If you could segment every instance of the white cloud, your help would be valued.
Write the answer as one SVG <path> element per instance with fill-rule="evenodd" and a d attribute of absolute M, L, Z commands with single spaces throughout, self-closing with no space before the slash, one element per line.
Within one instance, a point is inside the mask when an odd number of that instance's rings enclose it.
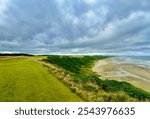
<path fill-rule="evenodd" d="M 6 47 L 7 46 L 8 47 L 19 46 L 20 42 L 19 44 L 19 41 L 15 40 L 10 41 L 6 40 L 2 41 L 0 41 L 0 47 Z"/>
<path fill-rule="evenodd" d="M 59 6 L 60 4 L 60 6 L 64 4 L 65 0 L 54 0 L 56 1 Z"/>
<path fill-rule="evenodd" d="M 0 0 L 0 17 L 2 15 L 5 10 L 7 10 L 9 2 L 11 1 L 9 0 Z"/>
<path fill-rule="evenodd" d="M 90 10 L 89 11 L 85 13 L 83 17 L 84 17 L 85 21 L 84 22 L 87 26 L 91 26 L 91 25 L 95 24 L 100 21 L 98 16 L 96 15 L 94 11 Z"/>
<path fill-rule="evenodd" d="M 109 11 L 107 7 L 106 6 L 102 6 L 99 11 L 99 13 L 103 15 L 104 16 L 108 15 Z"/>
<path fill-rule="evenodd" d="M 45 1 L 37 0 L 0 0 L 0 50 L 7 51 L 11 50 L 18 51 L 18 49 L 31 52 L 32 53 L 44 52 L 48 53 L 57 52 L 64 53 L 70 52 L 78 54 L 79 53 L 93 53 L 91 54 L 102 52 L 107 54 L 110 52 L 115 54 L 123 51 L 128 52 L 130 51 L 135 52 L 141 50 L 148 52 L 142 49 L 150 47 L 145 44 L 150 44 L 149 38 L 150 30 L 150 2 L 147 0 L 132 0 L 134 1 L 126 0 L 119 0 L 115 1 L 105 0 L 53 0 L 43 0 Z M 17 40 L 19 36 L 20 40 Z"/>
<path fill-rule="evenodd" d="M 118 19 L 113 22 L 110 22 L 105 28 L 105 29 L 99 32 L 99 36 L 98 34 L 94 39 L 97 41 L 102 41 L 100 40 L 104 41 L 109 40 L 113 41 L 118 39 L 119 41 L 120 39 L 120 37 L 124 37 L 125 36 L 130 35 L 130 33 L 137 33 L 135 32 L 139 29 L 140 30 L 144 30 L 141 28 L 145 27 L 144 28 L 150 25 L 150 14 L 149 12 L 147 13 L 139 11 L 137 12 L 131 13 L 128 17 L 120 20 Z"/>
<path fill-rule="evenodd" d="M 31 45 L 32 44 L 34 45 L 30 47 L 39 47 L 44 46 L 42 47 L 46 46 L 46 43 L 44 43 L 48 40 L 46 39 L 49 39 L 48 35 L 44 33 L 38 33 L 40 34 L 36 34 L 31 41 Z M 30 42 L 30 41 L 29 40 L 29 42 Z"/>
<path fill-rule="evenodd" d="M 10 1 L 11 0 L 0 0 L 0 25 L 2 25 L 2 27 L 5 23 L 5 17 L 8 17 L 5 15 L 5 11 L 8 9 Z"/>
<path fill-rule="evenodd" d="M 146 37 L 149 37 L 144 34 L 143 35 L 143 30 L 150 25 L 150 17 L 149 12 L 147 13 L 138 11 L 138 12 L 131 13 L 128 17 L 125 18 L 120 20 L 118 19 L 114 21 L 107 24 L 105 28 L 100 30 L 99 32 L 96 30 L 94 30 L 95 35 L 91 37 L 87 35 L 79 38 L 75 40 L 74 44 L 76 44 L 75 47 L 81 47 L 79 46 L 86 47 L 92 47 L 103 50 L 110 49 L 111 51 L 128 50 L 132 49 L 134 46 L 136 50 L 136 43 L 140 43 L 145 42 Z M 92 29 L 91 32 L 93 32 Z M 65 44 L 68 45 L 68 44 L 69 43 Z M 70 44 L 71 46 L 71 43 Z"/>
<path fill-rule="evenodd" d="M 90 5 L 96 4 L 97 0 L 84 0 L 85 2 L 86 3 Z"/>
<path fill-rule="evenodd" d="M 57 37 L 54 39 L 53 46 L 57 46 L 55 47 L 59 46 L 63 46 L 64 44 L 64 46 L 70 43 L 70 41 L 66 39 L 64 39 L 60 37 Z"/>

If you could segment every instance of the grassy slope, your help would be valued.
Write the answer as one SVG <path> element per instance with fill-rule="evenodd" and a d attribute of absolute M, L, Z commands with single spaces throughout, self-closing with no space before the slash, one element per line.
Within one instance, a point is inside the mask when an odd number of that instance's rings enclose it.
<path fill-rule="evenodd" d="M 73 93 L 64 85 L 57 79 L 51 74 L 43 67 L 39 64 L 33 61 L 34 60 L 30 58 L 20 57 L 21 58 L 15 57 L 0 57 L 0 101 L 82 101 L 80 98 Z"/>
<path fill-rule="evenodd" d="M 90 95 L 91 95 L 93 99 L 91 100 L 90 98 L 90 101 L 138 101 L 136 100 L 143 101 L 148 101 L 150 98 L 150 94 L 140 89 L 135 87 L 128 83 L 124 82 L 119 82 L 112 80 L 103 80 L 98 77 L 100 76 L 91 71 L 90 65 L 96 60 L 106 58 L 108 57 L 101 57 L 103 56 L 95 57 L 94 56 L 90 57 L 86 56 L 81 58 L 82 57 L 76 58 L 78 57 L 64 56 L 49 56 L 46 61 L 61 67 L 70 72 L 69 74 L 72 74 L 74 77 L 71 82 L 73 82 L 77 85 L 76 89 L 80 87 L 81 89 L 79 90 L 74 90 L 76 88 L 69 87 L 72 89 L 76 92 L 79 93 L 85 100 L 84 92 L 86 91 L 85 95 L 91 94 Z M 98 92 L 102 92 L 102 91 L 106 94 L 101 93 L 99 96 Z M 100 99 L 98 98 L 102 98 L 102 100 Z M 88 97 L 85 98 L 89 98 L 89 96 Z"/>

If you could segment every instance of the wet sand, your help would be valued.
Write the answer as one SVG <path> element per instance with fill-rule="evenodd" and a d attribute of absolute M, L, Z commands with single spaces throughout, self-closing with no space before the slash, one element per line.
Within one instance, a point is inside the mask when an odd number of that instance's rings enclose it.
<path fill-rule="evenodd" d="M 128 63 L 122 64 L 115 62 L 110 58 L 109 59 L 99 60 L 95 65 L 93 68 L 93 71 L 98 73 L 101 77 L 102 79 L 115 80 L 119 81 L 123 81 L 127 82 L 131 84 L 148 92 L 150 92 L 150 69 L 134 64 Z"/>

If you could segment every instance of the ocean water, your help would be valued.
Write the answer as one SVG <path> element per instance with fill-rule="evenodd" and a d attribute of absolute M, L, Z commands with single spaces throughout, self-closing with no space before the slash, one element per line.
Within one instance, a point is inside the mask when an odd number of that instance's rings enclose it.
<path fill-rule="evenodd" d="M 131 59 L 132 60 L 145 61 L 150 61 L 150 56 L 127 56 L 129 57 L 125 57 Z"/>
<path fill-rule="evenodd" d="M 135 64 L 142 67 L 149 68 L 150 70 L 150 56 L 126 56 L 122 57 L 117 57 L 113 58 L 113 62 L 121 64 L 132 63 L 130 64 Z"/>

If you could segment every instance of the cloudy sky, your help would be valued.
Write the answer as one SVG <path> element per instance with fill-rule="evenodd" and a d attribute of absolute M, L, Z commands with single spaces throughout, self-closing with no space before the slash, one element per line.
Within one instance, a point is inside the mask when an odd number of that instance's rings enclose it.
<path fill-rule="evenodd" d="M 109 54 L 146 55 L 150 55 L 150 0 L 0 0 L 0 52 L 21 52 L 37 54 Z"/>

